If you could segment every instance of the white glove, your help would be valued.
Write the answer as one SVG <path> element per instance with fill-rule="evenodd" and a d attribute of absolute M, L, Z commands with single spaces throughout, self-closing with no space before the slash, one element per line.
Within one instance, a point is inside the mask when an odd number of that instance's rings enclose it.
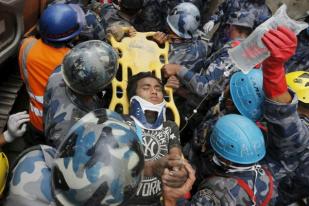
<path fill-rule="evenodd" d="M 206 34 L 210 32 L 213 28 L 215 24 L 214 21 L 210 20 L 212 21 L 207 22 L 203 27 L 203 31 L 204 30 Z"/>
<path fill-rule="evenodd" d="M 25 123 L 30 121 L 29 116 L 26 111 L 23 111 L 9 116 L 9 119 L 7 125 L 7 130 L 3 133 L 5 141 L 8 142 L 8 143 L 13 141 L 14 139 L 18 137 L 22 137 L 26 130 L 26 129 L 27 124 Z"/>

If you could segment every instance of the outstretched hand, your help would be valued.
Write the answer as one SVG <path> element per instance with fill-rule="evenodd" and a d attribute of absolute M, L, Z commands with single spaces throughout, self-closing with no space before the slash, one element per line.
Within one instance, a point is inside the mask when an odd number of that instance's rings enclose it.
<path fill-rule="evenodd" d="M 271 61 L 272 63 L 283 64 L 292 57 L 295 53 L 297 45 L 297 38 L 293 31 L 292 31 L 287 28 L 282 26 L 278 26 L 277 30 L 273 29 L 269 30 L 262 38 L 263 42 L 270 52 L 270 57 L 265 60 L 267 64 L 267 62 Z"/>
<path fill-rule="evenodd" d="M 297 45 L 297 38 L 294 32 L 282 26 L 278 26 L 278 29 L 273 29 L 269 31 L 263 36 L 262 40 L 270 52 L 270 56 L 262 63 L 263 71 L 263 85 L 266 96 L 274 101 L 282 103 L 287 103 L 291 102 L 291 96 L 288 91 L 286 82 L 285 78 L 285 74 L 284 63 L 289 60 L 290 57 L 294 55 Z"/>

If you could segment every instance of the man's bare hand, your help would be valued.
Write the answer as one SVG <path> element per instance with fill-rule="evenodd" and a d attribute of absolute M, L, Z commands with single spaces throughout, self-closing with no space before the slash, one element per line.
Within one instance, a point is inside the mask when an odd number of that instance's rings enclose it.
<path fill-rule="evenodd" d="M 165 86 L 170 87 L 174 89 L 178 89 L 180 86 L 180 82 L 176 76 L 172 76 L 170 77 L 169 77 L 166 84 L 165 85 Z"/>
<path fill-rule="evenodd" d="M 175 64 L 167 64 L 163 66 L 161 70 L 162 70 L 163 74 L 164 77 L 167 78 L 171 77 L 172 76 L 176 76 L 179 71 L 180 71 L 181 67 L 181 65 Z"/>
<path fill-rule="evenodd" d="M 128 33 L 129 37 L 133 37 L 136 36 L 137 31 L 136 30 L 133 26 L 132 26 L 128 28 Z"/>
<path fill-rule="evenodd" d="M 154 41 L 155 41 L 159 44 L 164 44 L 165 42 L 166 40 L 167 42 L 167 35 L 165 33 L 161 32 L 156 32 L 153 36 Z"/>
<path fill-rule="evenodd" d="M 184 166 L 179 168 L 174 168 L 173 170 L 165 169 L 163 174 L 161 178 L 162 178 L 162 180 L 163 184 L 169 187 L 178 188 L 182 186 L 186 181 L 188 177 L 188 173 Z"/>
<path fill-rule="evenodd" d="M 171 170 L 174 168 L 182 168 L 183 166 L 183 162 L 182 158 L 178 155 L 171 155 L 169 154 L 155 161 L 153 165 L 153 172 L 157 177 L 161 177 L 163 173 L 165 168 Z"/>
<path fill-rule="evenodd" d="M 195 171 L 192 167 L 188 162 L 184 162 L 184 167 L 185 169 L 188 173 L 188 177 L 184 184 L 180 187 L 178 188 L 170 187 L 167 185 L 163 183 L 163 186 L 164 198 L 169 199 L 177 199 L 184 196 L 186 193 L 190 192 L 195 181 Z M 162 180 L 165 179 L 167 178 L 165 177 L 170 175 L 168 170 L 165 170 L 162 176 Z"/>

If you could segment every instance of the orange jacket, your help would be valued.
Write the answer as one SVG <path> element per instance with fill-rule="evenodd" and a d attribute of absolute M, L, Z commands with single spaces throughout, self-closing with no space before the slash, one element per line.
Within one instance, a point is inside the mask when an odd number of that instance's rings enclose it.
<path fill-rule="evenodd" d="M 60 48 L 56 48 L 46 44 L 40 39 L 37 39 L 33 37 L 27 37 L 22 43 L 19 53 L 19 64 L 21 76 L 26 84 L 27 91 L 29 95 L 30 100 L 29 109 L 30 123 L 37 129 L 43 133 L 43 122 L 42 118 L 43 112 L 43 98 L 47 82 L 50 75 L 54 70 L 57 66 L 61 64 L 63 59 L 66 54 L 71 49 L 64 47 Z"/>

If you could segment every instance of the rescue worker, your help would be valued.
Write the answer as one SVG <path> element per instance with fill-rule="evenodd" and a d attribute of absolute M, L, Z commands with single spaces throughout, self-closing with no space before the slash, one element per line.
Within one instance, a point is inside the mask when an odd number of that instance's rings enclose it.
<path fill-rule="evenodd" d="M 308 101 L 308 90 L 305 86 L 308 81 L 306 73 L 287 75 L 288 82 L 294 82 L 292 86 L 296 93 L 288 89 L 285 74 L 284 63 L 296 52 L 297 38 L 293 32 L 279 25 L 278 29 L 267 32 L 262 39 L 271 54 L 263 63 L 263 86 L 266 98 L 263 105 L 265 118 L 269 129 L 267 139 L 267 155 L 263 135 L 256 125 L 248 118 L 238 115 L 232 114 L 224 116 L 218 120 L 210 138 L 210 144 L 214 153 L 208 164 L 209 175 L 201 185 L 199 191 L 193 197 L 189 205 L 244 205 L 248 204 L 261 205 L 288 205 L 309 195 L 308 156 L 309 152 Z"/>
<path fill-rule="evenodd" d="M 220 23 L 220 25 L 212 37 L 213 47 L 212 51 L 216 51 L 222 47 L 226 43 L 231 39 L 228 36 L 229 24 L 228 22 L 230 18 L 234 18 L 232 16 L 235 12 L 244 11 L 248 12 L 255 16 L 254 20 L 254 24 L 253 28 L 255 28 L 269 18 L 272 14 L 265 2 L 265 0 L 225 0 L 220 4 L 218 8 L 210 18 L 210 20 L 205 24 L 203 28 L 206 33 L 210 32 L 213 29 L 214 25 Z"/>
<path fill-rule="evenodd" d="M 39 30 L 41 37 L 39 40 L 34 37 L 29 37 L 23 40 L 19 52 L 19 64 L 21 76 L 25 83 L 30 100 L 29 105 L 29 110 L 30 122 L 28 130 L 29 134 L 26 139 L 29 144 L 36 144 L 40 142 L 44 142 L 43 133 L 43 122 L 42 118 L 43 114 L 43 97 L 48 78 L 57 66 L 61 64 L 63 58 L 70 49 L 68 46 L 80 33 L 81 29 L 76 12 L 69 6 L 64 4 L 63 4 L 57 4 L 48 7 L 43 13 L 39 21 Z"/>
<path fill-rule="evenodd" d="M 80 35 L 81 40 L 79 41 L 94 40 L 100 40 L 104 41 L 106 38 L 106 32 L 105 30 L 107 25 L 105 21 L 100 15 L 100 7 L 99 3 L 95 4 L 92 4 L 88 7 L 85 5 L 81 7 L 83 10 L 84 14 L 85 22 L 84 26 Z"/>
<path fill-rule="evenodd" d="M 247 75 L 239 71 L 235 73 L 231 76 L 229 84 L 226 87 L 219 99 L 218 103 L 207 112 L 201 122 L 194 130 L 192 137 L 184 147 L 183 152 L 191 164 L 195 165 L 197 182 L 201 181 L 206 174 L 204 172 L 208 166 L 203 160 L 209 158 L 208 156 L 212 154 L 209 144 L 209 138 L 213 130 L 215 124 L 219 118 L 227 114 L 240 114 L 254 121 L 265 134 L 267 131 L 262 118 L 263 114 L 262 106 L 265 96 L 263 89 L 263 77 L 261 69 L 253 69 Z"/>
<path fill-rule="evenodd" d="M 157 31 L 167 32 L 166 23 L 166 19 L 168 15 L 175 7 L 181 3 L 188 2 L 192 3 L 200 10 L 203 15 L 202 10 L 204 3 L 202 0 L 159 0 L 161 1 L 155 0 L 144 0 L 144 4 L 142 10 L 137 16 L 137 17 L 134 22 L 135 27 L 138 31 L 142 32 Z"/>
<path fill-rule="evenodd" d="M 233 66 L 230 58 L 228 54 L 227 50 L 240 44 L 240 42 L 248 36 L 252 31 L 254 23 L 254 16 L 247 12 L 237 12 L 234 16 L 229 22 L 230 28 L 230 38 L 233 39 L 229 42 L 222 48 L 218 51 L 214 53 L 208 58 L 204 61 L 202 69 L 200 73 L 196 73 L 190 70 L 184 66 L 177 64 L 168 64 L 163 66 L 162 70 L 166 78 L 176 75 L 182 84 L 183 83 L 191 92 L 203 97 L 206 95 L 220 95 L 225 85 L 221 85 L 216 89 L 210 92 L 210 88 L 222 78 L 224 71 Z"/>
<path fill-rule="evenodd" d="M 157 43 L 164 43 L 165 40 L 168 40 L 170 44 L 169 56 L 168 57 L 170 63 L 177 64 L 184 66 L 188 69 L 195 72 L 199 72 L 203 65 L 203 60 L 207 55 L 207 51 L 208 47 L 207 43 L 197 38 L 198 37 L 197 30 L 200 24 L 200 14 L 198 8 L 194 4 L 190 3 L 181 3 L 175 7 L 167 17 L 167 21 L 169 32 L 166 36 L 163 32 L 157 32 L 153 38 L 159 42 Z"/>
<path fill-rule="evenodd" d="M 58 150 L 49 146 L 43 145 L 38 145 L 30 148 L 22 154 L 13 168 L 8 197 L 4 205 L 9 206 L 28 206 L 33 205 L 37 206 L 58 205 L 93 205 L 97 206 L 110 205 L 119 205 L 124 204 L 135 192 L 142 177 L 144 162 L 142 148 L 138 138 L 134 130 L 128 126 L 119 114 L 103 109 L 88 113 L 81 119 L 69 130 L 63 142 Z"/>
<path fill-rule="evenodd" d="M 297 49 L 295 54 L 285 65 L 287 72 L 300 71 L 309 71 L 309 28 L 307 27 L 308 28 L 304 30 L 298 34 L 298 42 Z M 305 20 L 305 22 L 309 23 L 309 11 L 307 11 L 307 15 L 308 15 Z"/>
<path fill-rule="evenodd" d="M 49 144 L 57 148 L 63 140 L 65 135 L 72 125 L 90 111 L 108 106 L 97 93 L 102 92 L 116 74 L 118 67 L 118 55 L 110 45 L 98 40 L 93 40 L 81 43 L 74 47 L 65 57 L 62 63 L 49 78 L 44 97 L 44 107 L 43 111 L 44 127 L 44 133 Z"/>
<path fill-rule="evenodd" d="M 169 63 L 178 64 L 185 67 L 192 72 L 199 73 L 203 66 L 203 61 L 207 55 L 208 47 L 207 43 L 198 37 L 198 29 L 201 19 L 200 13 L 197 7 L 191 3 L 181 3 L 174 8 L 167 17 L 167 23 L 169 32 L 166 36 L 163 32 L 158 32 L 153 36 L 154 40 L 161 44 L 168 40 L 170 44 L 169 55 L 168 57 Z M 190 91 L 180 84 L 178 80 L 174 75 L 168 78 L 166 86 L 170 86 L 176 89 L 175 92 L 174 100 L 179 110 L 182 111 L 181 118 L 183 119 L 196 107 L 195 103 L 200 101 L 200 99 L 196 94 L 192 94 Z"/>
<path fill-rule="evenodd" d="M 281 202 L 277 204 L 281 205 L 305 198 L 308 198 L 308 179 L 309 181 L 308 174 L 308 169 L 305 162 L 307 161 L 308 151 L 307 152 L 308 148 L 303 152 L 300 164 L 294 163 L 299 165 L 295 171 L 289 176 L 285 177 L 280 183 L 280 188 L 279 193 L 282 198 Z M 309 106 L 308 96 L 309 92 L 308 88 L 309 76 L 309 71 L 297 71 L 286 74 L 286 79 L 288 87 L 295 93 L 298 99 L 297 111 L 299 116 L 303 123 L 303 127 L 308 128 L 309 126 Z M 291 101 L 294 102 L 294 99 Z M 308 143 L 304 144 L 308 145 Z"/>
<path fill-rule="evenodd" d="M 106 38 L 106 34 L 105 27 L 106 29 L 106 24 L 103 18 L 100 17 L 100 12 L 101 4 L 97 2 L 94 2 L 90 4 L 88 1 L 83 1 L 61 0 L 56 0 L 51 3 L 52 5 L 61 3 L 63 4 L 67 4 L 75 10 L 78 15 L 78 20 L 82 28 L 81 32 L 79 36 L 79 42 L 81 42 L 89 40 L 100 40 L 104 41 Z"/>
<path fill-rule="evenodd" d="M 145 165 L 144 176 L 133 199 L 132 197 L 126 205 L 161 205 L 160 198 L 162 194 L 162 186 L 161 177 L 165 169 L 167 169 L 173 174 L 171 180 L 166 180 L 166 184 L 172 187 L 179 187 L 187 180 L 187 171 L 183 165 L 183 162 L 181 148 L 179 140 L 179 134 L 177 126 L 174 122 L 165 120 L 165 107 L 166 103 L 163 97 L 163 85 L 159 79 L 149 72 L 142 72 L 131 77 L 128 82 L 127 93 L 130 100 L 130 119 L 126 120 L 130 124 L 135 125 L 137 133 L 142 141 L 144 148 Z"/>
<path fill-rule="evenodd" d="M 230 26 L 230 36 L 232 40 L 224 45 L 225 46 L 213 54 L 203 62 L 199 72 L 195 72 L 179 64 L 165 64 L 162 70 L 165 78 L 168 78 L 172 76 L 177 76 L 177 78 L 187 90 L 187 96 L 186 101 L 180 101 L 179 107 L 183 109 L 181 115 L 182 123 L 181 128 L 186 128 L 186 130 L 182 129 L 185 135 L 181 142 L 185 143 L 188 142 L 193 135 L 193 129 L 200 124 L 209 108 L 210 108 L 217 103 L 217 99 L 221 94 L 225 87 L 229 79 L 225 77 L 224 72 L 230 69 L 237 70 L 233 65 L 227 51 L 231 48 L 236 46 L 251 33 L 254 23 L 254 16 L 247 12 L 237 12 L 229 22 Z M 178 84 L 173 82 L 170 86 L 175 89 L 178 89 Z"/>

